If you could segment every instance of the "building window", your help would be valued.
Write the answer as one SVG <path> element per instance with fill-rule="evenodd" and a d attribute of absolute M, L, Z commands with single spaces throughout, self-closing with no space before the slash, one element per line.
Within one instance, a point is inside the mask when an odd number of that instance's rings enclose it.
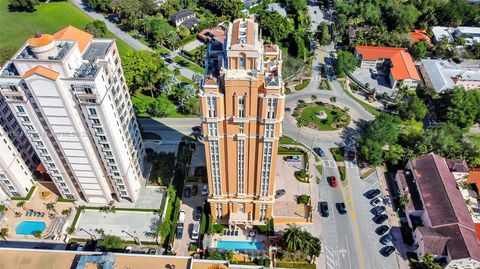
<path fill-rule="evenodd" d="M 243 203 L 239 203 L 238 206 L 238 212 L 244 213 L 245 211 L 245 204 Z"/>
<path fill-rule="evenodd" d="M 208 130 L 208 135 L 211 136 L 218 136 L 218 123 L 214 122 L 209 122 L 208 124 L 207 122 Z"/>
<path fill-rule="evenodd" d="M 270 183 L 271 165 L 272 159 L 272 154 L 273 150 L 272 146 L 272 142 L 265 142 L 264 145 L 263 149 L 262 166 L 261 181 L 260 192 L 260 196 L 264 197 L 268 196 L 269 187 Z"/>
<path fill-rule="evenodd" d="M 240 194 L 244 194 L 245 192 L 245 162 L 244 158 L 245 154 L 245 141 L 243 140 L 238 140 L 237 145 L 237 155 L 238 153 L 237 160 L 238 167 L 237 168 L 238 193 Z"/>
<path fill-rule="evenodd" d="M 276 98 L 268 98 L 267 101 L 267 119 L 274 119 L 276 116 L 276 111 L 278 99 Z"/>
<path fill-rule="evenodd" d="M 210 141 L 210 152 L 211 170 L 213 186 L 213 191 L 214 195 L 220 195 L 221 193 L 221 182 L 219 154 L 219 150 L 218 141 Z"/>
<path fill-rule="evenodd" d="M 216 109 L 216 97 L 214 96 L 208 96 L 207 99 L 207 105 L 208 117 L 215 117 L 217 116 Z"/>
<path fill-rule="evenodd" d="M 88 111 L 89 115 L 96 116 L 97 114 L 97 112 L 95 108 L 88 108 Z"/>
<path fill-rule="evenodd" d="M 223 215 L 223 211 L 222 206 L 221 204 L 216 204 L 216 207 L 217 219 L 222 219 Z"/>
<path fill-rule="evenodd" d="M 246 68 L 246 64 L 247 60 L 245 53 L 240 53 L 239 62 L 239 68 L 244 69 Z"/>
<path fill-rule="evenodd" d="M 244 124 L 245 123 L 241 122 L 239 124 L 239 133 L 244 133 Z"/>
<path fill-rule="evenodd" d="M 24 106 L 16 106 L 16 111 L 20 113 L 25 113 L 25 111 L 23 107 Z"/>
<path fill-rule="evenodd" d="M 243 118 L 245 117 L 246 99 L 246 97 L 245 95 L 238 97 L 238 117 Z"/>
<path fill-rule="evenodd" d="M 274 124 L 266 124 L 265 126 L 265 130 L 264 137 L 265 137 L 269 138 L 274 137 Z"/>
<path fill-rule="evenodd" d="M 267 205 L 262 205 L 261 204 L 260 208 L 259 212 L 260 210 L 259 220 L 262 221 L 266 220 L 267 214 Z"/>

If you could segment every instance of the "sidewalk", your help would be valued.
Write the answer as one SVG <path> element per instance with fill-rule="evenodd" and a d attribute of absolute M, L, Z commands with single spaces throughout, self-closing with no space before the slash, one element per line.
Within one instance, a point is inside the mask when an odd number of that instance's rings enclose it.
<path fill-rule="evenodd" d="M 392 207 L 392 203 L 385 176 L 385 171 L 383 167 L 378 167 L 376 172 L 378 176 L 379 180 L 378 182 L 382 197 L 387 198 L 384 201 L 386 207 L 386 212 L 389 218 L 388 217 L 389 226 L 392 227 L 391 232 L 393 233 L 394 227 L 396 231 L 400 231 L 400 221 L 397 214 Z M 398 250 L 395 252 L 397 263 L 400 269 L 408 269 L 410 268 L 408 260 L 402 258 L 400 254 L 399 255 L 400 250 Z M 404 247 L 403 250 L 405 250 L 409 247 L 403 242 L 403 239 L 401 233 L 396 233 L 395 239 L 400 239 L 400 244 Z M 404 252 L 405 256 L 406 258 L 406 254 Z"/>

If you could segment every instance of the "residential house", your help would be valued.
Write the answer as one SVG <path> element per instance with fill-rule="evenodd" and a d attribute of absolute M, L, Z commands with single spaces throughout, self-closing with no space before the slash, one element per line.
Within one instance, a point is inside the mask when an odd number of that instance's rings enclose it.
<path fill-rule="evenodd" d="M 420 71 L 426 85 L 432 88 L 437 92 L 440 93 L 448 89 L 451 89 L 455 87 L 462 87 L 468 90 L 473 89 L 480 88 L 480 60 L 466 60 L 460 63 L 457 63 L 451 60 L 423 59 L 420 67 Z"/>
<path fill-rule="evenodd" d="M 432 32 L 434 37 L 434 41 L 437 43 L 441 41 L 441 40 L 445 40 L 449 43 L 453 42 L 453 37 L 451 34 L 451 29 L 447 27 L 438 26 L 434 26 L 433 28 L 432 26 Z"/>
<path fill-rule="evenodd" d="M 403 48 L 385 47 L 363 46 L 358 46 L 356 49 L 357 58 L 361 61 L 361 68 L 376 68 L 378 64 L 382 64 L 386 61 L 389 61 L 390 65 L 389 74 L 390 86 L 393 90 L 400 82 L 404 85 L 411 89 L 415 89 L 421 80 L 420 76 L 417 71 L 412 58 L 407 49 Z"/>
<path fill-rule="evenodd" d="M 281 4 L 277 3 L 270 3 L 272 4 L 268 4 L 267 9 L 269 11 L 274 11 L 278 12 L 281 16 L 285 18 L 287 17 L 287 13 L 285 9 L 285 8 L 282 7 Z"/>
<path fill-rule="evenodd" d="M 397 171 L 396 182 L 400 195 L 408 195 L 411 201 L 406 205 L 405 212 L 408 224 L 413 230 L 415 252 L 420 258 L 427 253 L 433 254 L 437 258 L 447 263 L 446 268 L 480 268 L 480 246 L 477 240 L 475 226 L 462 195 L 458 188 L 454 173 L 451 168 L 457 169 L 454 164 L 449 166 L 449 161 L 434 153 L 430 153 L 409 161 L 404 170 Z"/>
<path fill-rule="evenodd" d="M 420 42 L 418 41 L 424 40 L 430 45 L 432 44 L 431 41 L 430 37 L 427 35 L 425 30 L 414 30 L 414 31 L 409 33 L 410 36 L 412 37 L 414 44 Z"/>
<path fill-rule="evenodd" d="M 210 28 L 202 30 L 197 36 L 198 39 L 204 43 L 207 43 L 212 40 L 215 40 L 223 44 L 225 41 L 226 35 L 226 31 L 225 27 L 221 26 L 217 26 L 217 27 Z"/>
<path fill-rule="evenodd" d="M 367 33 L 368 33 L 371 31 L 372 27 L 368 25 L 363 25 L 365 26 L 356 26 L 350 27 L 347 29 L 347 33 L 348 41 L 350 45 L 357 41 L 357 38 L 360 32 Z"/>
<path fill-rule="evenodd" d="M 187 9 L 185 9 L 175 13 L 171 16 L 171 20 L 175 26 L 177 28 L 181 26 L 187 27 L 187 28 L 191 29 L 196 26 L 200 24 L 200 22 L 196 17 L 195 12 L 192 11 Z"/>
<path fill-rule="evenodd" d="M 458 26 L 453 32 L 453 36 L 456 38 L 460 37 L 464 37 L 465 39 L 465 44 L 468 45 L 472 45 L 475 43 L 480 43 L 480 27 L 476 27 Z"/>

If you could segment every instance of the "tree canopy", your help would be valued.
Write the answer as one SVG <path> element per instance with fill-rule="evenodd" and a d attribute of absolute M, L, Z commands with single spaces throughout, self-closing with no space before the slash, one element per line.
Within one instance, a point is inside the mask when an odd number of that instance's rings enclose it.
<path fill-rule="evenodd" d="M 36 10 L 36 6 L 40 3 L 39 2 L 38 0 L 9 0 L 9 9 L 12 11 L 23 11 L 32 12 Z"/>
<path fill-rule="evenodd" d="M 108 31 L 107 27 L 104 21 L 100 20 L 95 20 L 89 23 L 85 26 L 85 30 L 90 33 L 95 37 L 98 38 L 105 37 Z"/>
<path fill-rule="evenodd" d="M 205 0 L 205 4 L 207 8 L 209 8 L 215 13 L 221 16 L 228 16 L 230 21 L 231 20 L 236 19 L 240 17 L 241 11 L 243 8 L 243 2 L 240 0 Z"/>
<path fill-rule="evenodd" d="M 317 28 L 317 31 L 316 36 L 318 40 L 320 45 L 324 46 L 330 44 L 331 40 L 331 37 L 329 31 L 329 27 L 327 23 L 325 22 L 321 22 Z"/>
<path fill-rule="evenodd" d="M 341 77 L 346 75 L 344 74 L 354 71 L 356 67 L 357 63 L 357 61 L 354 55 L 348 51 L 342 50 L 340 50 L 337 54 L 337 58 L 335 63 L 334 66 L 336 74 Z"/>
<path fill-rule="evenodd" d="M 283 17 L 276 11 L 264 11 L 259 14 L 260 26 L 262 30 L 262 34 L 272 42 L 278 42 L 288 37 L 291 32 L 293 32 L 293 26 L 289 19 Z"/>
<path fill-rule="evenodd" d="M 143 50 L 139 50 L 137 51 L 130 51 L 122 61 L 127 84 L 131 92 L 133 92 L 139 89 L 144 90 L 149 90 L 156 89 L 157 83 L 170 73 L 166 66 L 165 62 L 160 57 L 157 53 Z"/>
<path fill-rule="evenodd" d="M 106 235 L 103 239 L 99 240 L 97 246 L 98 247 L 102 249 L 107 250 L 122 249 L 125 242 L 124 241 L 124 240 L 117 236 L 111 235 Z"/>

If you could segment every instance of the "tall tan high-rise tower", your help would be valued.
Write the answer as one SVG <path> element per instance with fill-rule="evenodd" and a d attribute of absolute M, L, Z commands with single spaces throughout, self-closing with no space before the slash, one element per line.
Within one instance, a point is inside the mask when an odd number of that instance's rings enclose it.
<path fill-rule="evenodd" d="M 222 42 L 214 39 L 210 42 L 207 55 L 207 66 L 200 93 L 202 129 L 205 137 L 205 143 L 209 191 L 209 201 L 213 217 L 220 223 L 248 225 L 260 223 L 271 218 L 274 199 L 274 184 L 278 143 L 281 135 L 285 96 L 281 74 L 282 60 L 281 50 L 275 44 L 263 44 L 259 37 L 258 24 L 249 19 L 238 19 L 228 25 L 226 39 Z"/>

